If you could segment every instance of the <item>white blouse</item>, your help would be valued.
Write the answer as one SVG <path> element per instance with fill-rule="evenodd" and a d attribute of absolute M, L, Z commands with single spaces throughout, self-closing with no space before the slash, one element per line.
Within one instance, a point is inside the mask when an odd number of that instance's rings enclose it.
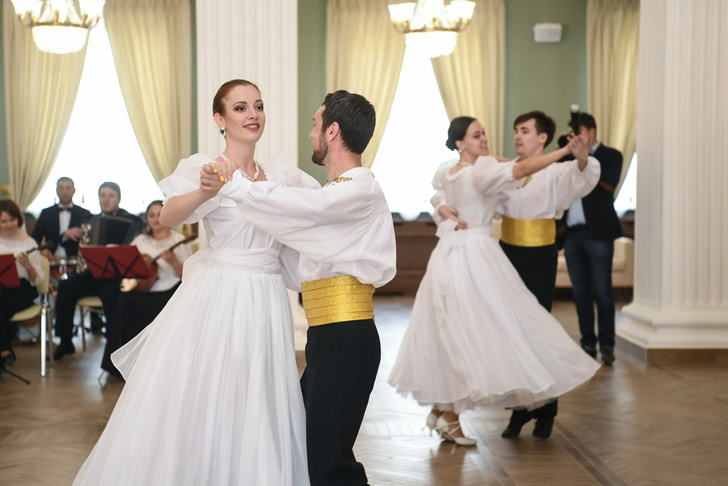
<path fill-rule="evenodd" d="M 140 253 L 155 258 L 175 244 L 185 239 L 183 235 L 177 232 L 173 231 L 171 237 L 160 240 L 157 240 L 152 236 L 141 234 L 136 237 L 131 244 L 137 246 Z M 158 266 L 158 278 L 149 290 L 149 292 L 162 292 L 170 289 L 179 283 L 181 279 L 177 274 L 173 266 L 160 257 L 156 262 Z M 192 255 L 192 250 L 189 244 L 185 243 L 176 247 L 173 252 L 179 261 L 183 263 L 188 258 Z"/>
<path fill-rule="evenodd" d="M 574 160 L 561 163 L 554 163 L 524 179 L 520 186 L 506 189 L 500 195 L 499 207 L 497 212 L 504 216 L 516 219 L 559 219 L 575 199 L 583 197 L 589 194 L 599 181 L 601 166 L 595 158 L 590 156 L 584 171 L 579 170 L 578 161 Z"/>
<path fill-rule="evenodd" d="M 355 276 L 360 282 L 380 287 L 389 282 L 396 274 L 396 246 L 392 218 L 383 193 L 370 170 L 361 166 L 342 173 L 340 179 L 322 188 L 283 187 L 273 182 L 260 182 L 252 183 L 236 172 L 231 182 L 224 185 L 219 194 L 236 201 L 244 218 L 300 253 L 299 274 L 302 282 L 347 275 Z"/>
<path fill-rule="evenodd" d="M 37 247 L 37 242 L 31 238 L 26 236 L 24 239 L 16 240 L 9 240 L 0 236 L 0 254 L 11 254 L 15 256 L 24 251 L 26 252 Z M 29 282 L 35 286 L 42 282 L 45 275 L 41 266 L 41 255 L 38 250 L 28 254 L 29 260 L 37 272 L 36 281 Z M 27 269 L 16 260 L 16 266 L 19 278 L 30 281 Z"/>

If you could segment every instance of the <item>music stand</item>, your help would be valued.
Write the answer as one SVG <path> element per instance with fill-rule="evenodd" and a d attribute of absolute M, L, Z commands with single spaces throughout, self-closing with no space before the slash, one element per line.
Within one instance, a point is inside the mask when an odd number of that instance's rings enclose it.
<path fill-rule="evenodd" d="M 145 278 L 150 276 L 149 269 L 135 245 L 121 245 L 119 246 L 80 246 L 79 250 L 84 258 L 90 271 L 95 279 Z"/>
<path fill-rule="evenodd" d="M 14 255 L 10 254 L 0 255 L 0 289 L 5 288 L 18 287 L 20 286 L 20 282 Z"/>

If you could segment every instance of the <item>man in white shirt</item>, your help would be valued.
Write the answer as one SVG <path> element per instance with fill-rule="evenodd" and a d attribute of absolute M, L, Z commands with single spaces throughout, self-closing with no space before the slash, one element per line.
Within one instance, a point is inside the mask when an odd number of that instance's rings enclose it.
<path fill-rule="evenodd" d="M 500 193 L 498 211 L 502 216 L 500 245 L 526 285 L 544 308 L 551 311 L 557 270 L 556 225 L 554 220 L 560 218 L 574 200 L 589 193 L 599 181 L 600 169 L 599 162 L 588 154 L 585 144 L 575 160 L 551 165 L 527 178 L 519 187 L 509 188 Z M 522 159 L 543 155 L 545 147 L 553 140 L 556 125 L 552 118 L 539 110 L 521 114 L 514 122 L 514 142 L 518 158 Z M 559 402 L 555 400 L 530 412 L 523 409 L 514 409 L 509 425 L 502 433 L 502 437 L 509 438 L 518 436 L 524 424 L 535 417 L 536 423 L 533 435 L 541 440 L 550 437 Z M 439 192 L 431 199 L 435 210 L 436 220 L 440 219 L 439 209 L 446 204 L 443 194 Z"/>
<path fill-rule="evenodd" d="M 353 448 L 374 383 L 380 360 L 380 342 L 373 318 L 372 296 L 375 288 L 388 283 L 396 274 L 396 249 L 392 218 L 384 196 L 371 171 L 361 166 L 361 155 L 370 140 L 375 124 L 375 109 L 363 96 L 343 91 L 328 94 L 314 117 L 314 126 L 309 137 L 313 144 L 312 161 L 327 168 L 328 182 L 322 189 L 283 187 L 269 181 L 253 183 L 236 173 L 218 194 L 234 199 L 247 219 L 288 246 L 300 252 L 299 271 L 303 293 L 303 302 L 309 324 L 306 351 L 307 366 L 301 380 L 307 419 L 307 444 L 311 485 L 366 485 L 367 480 L 364 468 L 354 457 Z M 209 164 L 200 178 L 203 184 L 218 185 L 220 175 L 211 174 L 214 167 L 224 168 L 218 164 Z"/>

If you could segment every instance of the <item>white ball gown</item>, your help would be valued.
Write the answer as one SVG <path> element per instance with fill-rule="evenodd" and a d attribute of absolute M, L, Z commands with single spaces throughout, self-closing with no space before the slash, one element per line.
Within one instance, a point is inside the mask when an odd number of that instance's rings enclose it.
<path fill-rule="evenodd" d="M 519 184 L 512 176 L 513 162 L 500 163 L 491 157 L 481 157 L 475 163 L 452 175 L 448 173 L 456 161 L 443 164 L 433 179 L 434 188 L 445 191 L 447 204 L 458 209 L 460 219 L 468 222 L 468 230 L 455 231 L 455 222 L 450 220 L 441 223 L 438 229 L 439 240 L 429 259 L 427 269 L 416 295 L 410 322 L 388 381 L 401 393 L 413 396 L 419 403 L 458 413 L 481 406 L 525 407 L 533 409 L 573 389 L 589 380 L 599 367 L 569 336 L 558 322 L 542 307 L 528 290 L 492 235 L 492 221 L 498 201 L 498 193 L 502 188 Z"/>
<path fill-rule="evenodd" d="M 295 357 L 290 306 L 282 273 L 295 272 L 296 262 L 281 258 L 282 244 L 244 221 L 232 200 L 218 196 L 204 203 L 189 220 L 203 219 L 210 248 L 193 255 L 184 263 L 183 282 L 159 316 L 141 333 L 111 357 L 127 381 L 105 429 L 74 481 L 73 485 L 156 485 L 308 485 L 304 409 Z M 200 167 L 211 159 L 200 153 L 182 161 L 173 175 L 159 183 L 168 197 L 184 194 L 199 187 Z M 286 185 L 286 171 L 275 163 L 264 169 L 268 179 Z"/>

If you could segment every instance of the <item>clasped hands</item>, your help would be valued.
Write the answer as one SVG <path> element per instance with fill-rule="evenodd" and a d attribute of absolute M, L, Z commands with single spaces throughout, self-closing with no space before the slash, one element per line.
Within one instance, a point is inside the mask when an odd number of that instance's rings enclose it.
<path fill-rule="evenodd" d="M 225 183 L 232 180 L 233 174 L 237 168 L 230 162 L 223 161 L 221 162 L 211 162 L 204 165 L 200 173 L 200 188 L 204 193 L 210 197 L 214 197 L 218 193 Z"/>

